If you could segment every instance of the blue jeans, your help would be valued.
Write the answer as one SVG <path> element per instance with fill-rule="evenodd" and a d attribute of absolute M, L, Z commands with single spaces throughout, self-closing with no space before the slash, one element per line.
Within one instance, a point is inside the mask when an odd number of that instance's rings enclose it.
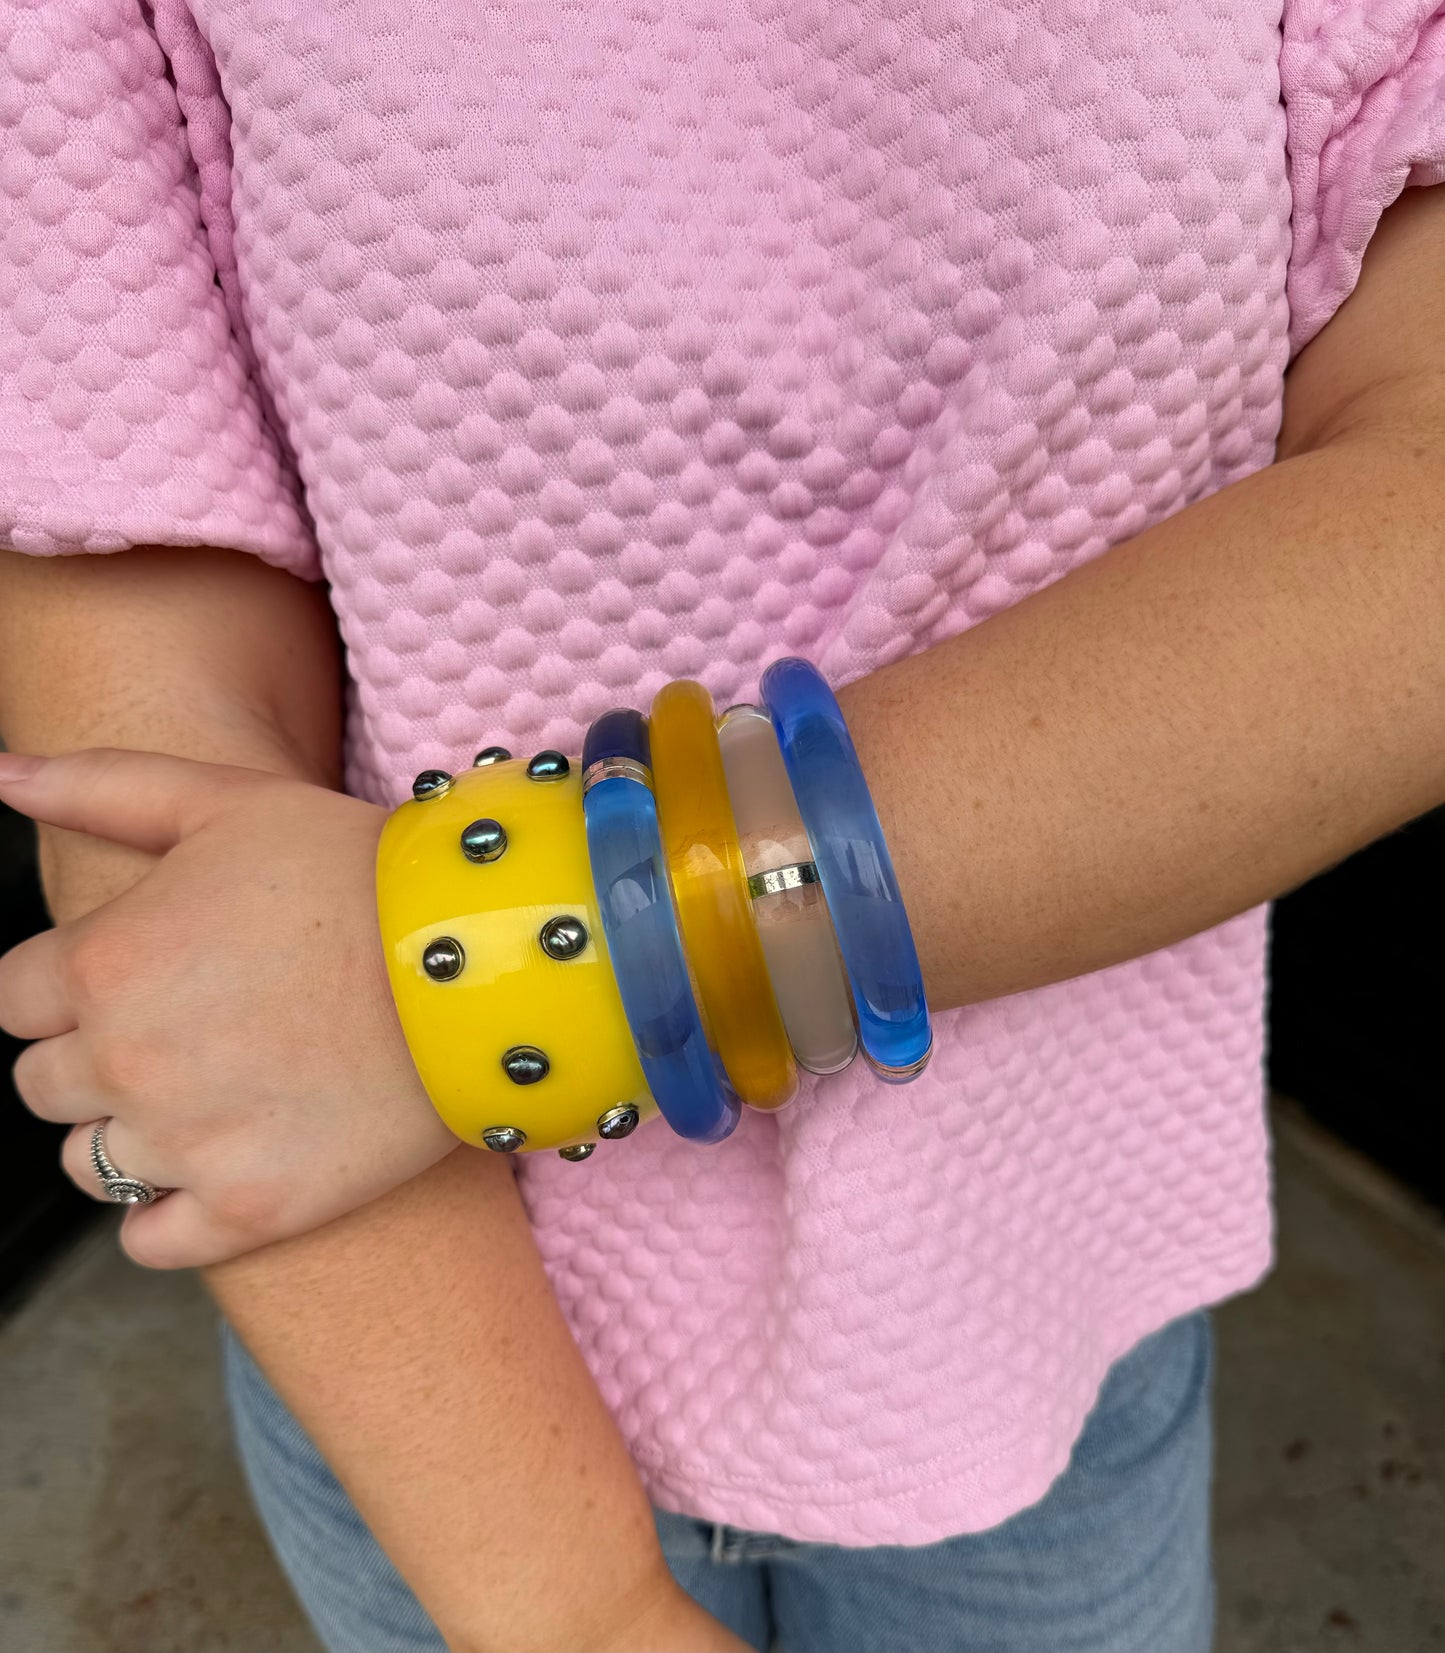
<path fill-rule="evenodd" d="M 658 1529 L 671 1569 L 689 1593 L 755 1648 L 817 1653 L 1207 1653 L 1212 1639 L 1213 1595 L 1209 1534 L 1212 1347 L 1208 1318 L 1199 1312 L 1177 1320 L 1141 1343 L 1111 1369 L 1066 1469 L 1042 1500 L 996 1528 L 921 1547 L 850 1548 L 794 1541 L 658 1512 Z M 330 1653 L 434 1653 L 445 1645 L 416 1599 L 377 1545 L 326 1464 L 233 1335 L 226 1334 L 227 1380 L 240 1450 L 260 1514 L 300 1600 Z"/>

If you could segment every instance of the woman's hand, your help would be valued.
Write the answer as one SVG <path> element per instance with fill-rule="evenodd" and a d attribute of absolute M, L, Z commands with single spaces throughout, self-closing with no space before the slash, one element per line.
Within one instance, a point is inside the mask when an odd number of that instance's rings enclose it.
<path fill-rule="evenodd" d="M 126 1213 L 122 1244 L 136 1261 L 155 1268 L 207 1265 L 318 1227 L 415 1176 L 457 1146 L 419 1085 L 392 1004 L 376 925 L 373 876 L 384 811 L 345 795 L 260 771 L 137 752 L 95 749 L 43 760 L 0 755 L 0 796 L 39 821 L 100 837 L 160 857 L 135 885 L 86 916 L 32 938 L 0 958 L 0 1026 L 31 1044 L 15 1064 L 16 1090 L 37 1116 L 76 1125 L 62 1150 L 65 1169 L 82 1190 L 104 1198 L 88 1153 L 94 1123 L 106 1118 L 105 1151 L 124 1174 L 176 1192 Z"/>

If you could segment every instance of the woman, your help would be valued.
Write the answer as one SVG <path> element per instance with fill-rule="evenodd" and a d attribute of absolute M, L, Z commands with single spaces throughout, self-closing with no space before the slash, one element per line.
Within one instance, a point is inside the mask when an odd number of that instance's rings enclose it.
<path fill-rule="evenodd" d="M 44 876 L 59 926 L 0 963 L 0 1024 L 30 1039 L 16 1082 L 36 1113 L 73 1124 L 65 1165 L 94 1195 L 93 1124 L 123 1173 L 177 1191 L 126 1216 L 125 1247 L 148 1266 L 202 1266 L 238 1338 L 227 1357 L 242 1449 L 276 1546 L 329 1647 L 649 1647 L 1199 1649 L 1210 1642 L 1208 1305 L 1255 1282 L 1269 1262 L 1268 1174 L 1260 1073 L 1266 900 L 1443 799 L 1444 203 L 1445 157 L 1445 18 L 1424 0 L 1362 10 L 1272 0 L 867 4 L 383 8 L 228 0 L 7 0 L 3 730 L 13 752 L 103 751 L 5 766 L 4 798 L 44 822 Z M 452 1152 L 409 1066 L 375 949 L 370 866 L 383 813 L 423 766 L 463 767 L 480 745 L 576 750 L 589 718 L 692 674 L 728 703 L 787 652 L 808 654 L 837 684 L 894 853 L 938 1023 L 933 1065 L 908 1091 L 881 1093 L 851 1069 L 705 1152 L 651 1129 L 583 1166 Z"/>

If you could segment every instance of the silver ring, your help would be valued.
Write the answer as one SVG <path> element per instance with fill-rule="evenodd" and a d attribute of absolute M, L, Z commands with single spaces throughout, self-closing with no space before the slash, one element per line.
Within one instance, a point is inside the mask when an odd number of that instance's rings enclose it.
<path fill-rule="evenodd" d="M 755 900 L 764 896 L 797 889 L 820 882 L 816 864 L 810 861 L 788 865 L 752 875 L 747 881 L 749 894 Z"/>
<path fill-rule="evenodd" d="M 106 1120 L 95 1125 L 91 1138 L 90 1155 L 95 1172 L 103 1186 L 107 1198 L 113 1202 L 128 1205 L 147 1204 L 152 1203 L 172 1190 L 156 1187 L 140 1179 L 127 1177 L 116 1168 L 106 1154 L 103 1140 Z"/>

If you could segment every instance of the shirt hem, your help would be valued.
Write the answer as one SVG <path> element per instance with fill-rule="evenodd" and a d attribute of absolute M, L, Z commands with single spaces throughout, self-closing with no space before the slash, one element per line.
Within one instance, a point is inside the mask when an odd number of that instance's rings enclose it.
<path fill-rule="evenodd" d="M 1085 1404 L 1038 1418 L 1037 1428 L 1018 1428 L 1009 1443 L 992 1452 L 948 1454 L 875 1477 L 862 1485 L 824 1482 L 788 1493 L 755 1479 L 731 1481 L 711 1470 L 660 1462 L 643 1448 L 633 1453 L 652 1501 L 662 1509 L 691 1518 L 803 1542 L 832 1543 L 842 1547 L 921 1546 L 995 1527 L 1043 1498 L 1065 1467 L 1111 1366 L 1146 1337 L 1184 1315 L 1215 1306 L 1258 1285 L 1273 1264 L 1272 1236 L 1266 1233 L 1244 1262 L 1206 1292 L 1162 1292 L 1142 1303 L 1136 1297 L 1131 1315 L 1121 1316 L 1113 1336 L 1100 1342 L 1091 1385 L 1079 1387 Z M 1038 1442 L 1046 1434 L 1052 1449 L 1041 1453 Z M 1015 1423 L 1027 1426 L 1028 1412 L 1017 1413 Z"/>

